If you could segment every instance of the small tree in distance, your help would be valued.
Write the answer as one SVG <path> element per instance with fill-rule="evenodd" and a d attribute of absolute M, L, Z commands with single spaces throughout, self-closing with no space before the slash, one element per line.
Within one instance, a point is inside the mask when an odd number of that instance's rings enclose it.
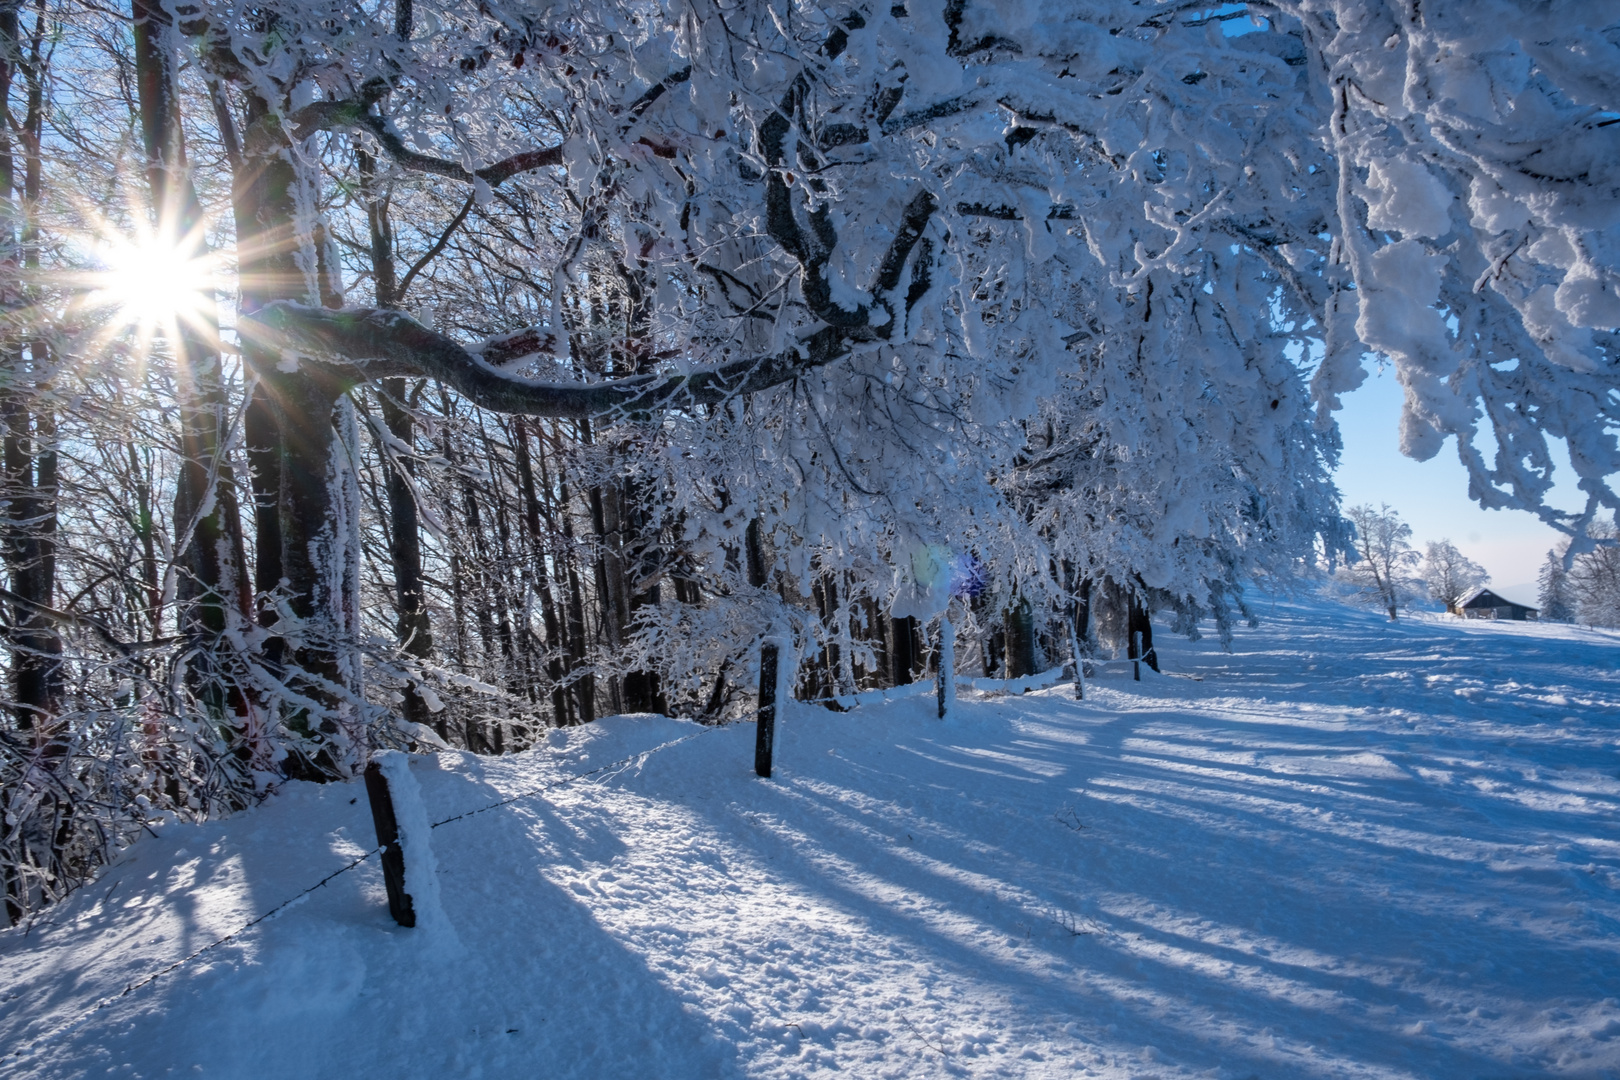
<path fill-rule="evenodd" d="M 1340 576 L 1358 589 L 1358 598 L 1363 602 L 1383 607 L 1392 621 L 1397 620 L 1399 608 L 1411 594 L 1413 586 L 1412 569 L 1420 557 L 1410 546 L 1411 529 L 1387 503 L 1375 510 L 1369 504 L 1348 508 L 1345 513 L 1356 529 L 1354 552 L 1356 558 L 1340 572 Z"/>
<path fill-rule="evenodd" d="M 1423 573 L 1431 597 L 1454 613 L 1458 604 L 1468 593 L 1489 580 L 1489 575 L 1481 566 L 1465 557 L 1448 538 L 1427 544 L 1424 562 Z"/>
<path fill-rule="evenodd" d="M 1569 576 L 1564 564 L 1564 556 L 1568 547 L 1567 542 L 1549 550 L 1538 576 L 1540 621 L 1573 622 L 1576 615 L 1576 602 Z"/>

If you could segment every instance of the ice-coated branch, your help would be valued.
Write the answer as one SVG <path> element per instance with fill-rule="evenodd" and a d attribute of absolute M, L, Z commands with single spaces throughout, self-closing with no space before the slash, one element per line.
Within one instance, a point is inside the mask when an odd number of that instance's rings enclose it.
<path fill-rule="evenodd" d="M 329 309 L 277 302 L 242 320 L 242 331 L 270 349 L 312 354 L 329 364 L 351 367 L 353 382 L 396 376 L 432 378 L 451 386 L 479 406 L 508 414 L 585 419 L 714 404 L 774 387 L 846 355 L 849 345 L 829 327 L 774 355 L 747 358 L 686 373 L 650 373 L 596 383 L 548 382 L 524 378 L 499 369 L 498 362 L 530 353 L 542 344 L 539 332 L 522 332 L 492 340 L 484 351 L 474 351 L 397 311 L 382 309 Z"/>
<path fill-rule="evenodd" d="M 1008 221 L 1021 220 L 1023 215 L 1017 208 L 1005 205 L 988 205 L 981 203 L 959 202 L 956 206 L 957 213 L 966 217 L 985 217 Z M 1076 208 L 1065 203 L 1051 206 L 1046 215 L 1047 220 L 1075 220 L 1077 216 Z"/>

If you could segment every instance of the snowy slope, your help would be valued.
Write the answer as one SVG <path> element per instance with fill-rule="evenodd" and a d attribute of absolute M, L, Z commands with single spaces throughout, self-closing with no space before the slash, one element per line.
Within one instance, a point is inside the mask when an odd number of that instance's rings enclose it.
<path fill-rule="evenodd" d="M 1063 687 L 1015 698 L 963 692 L 958 718 L 940 725 L 926 696 L 864 706 L 846 715 L 797 706 L 779 735 L 777 778 L 752 777 L 752 726 L 711 731 L 663 718 L 620 718 L 554 735 L 547 749 L 500 760 L 448 754 L 412 762 L 433 821 L 619 761 L 595 775 L 432 830 L 448 934 L 401 930 L 390 923 L 375 857 L 229 942 L 89 1013 L 126 986 L 226 935 L 370 849 L 371 827 L 361 787 L 293 785 L 258 809 L 222 823 L 165 829 L 31 929 L 0 933 L 0 1070 L 12 1077 L 779 1077 L 1082 1077 L 1620 1077 L 1620 637 L 1572 628 L 1431 618 L 1399 625 L 1334 605 L 1276 603 L 1227 655 L 1211 643 L 1164 643 L 1167 668 L 1203 677 L 1130 679 L 1111 667 L 1082 705 Z"/>

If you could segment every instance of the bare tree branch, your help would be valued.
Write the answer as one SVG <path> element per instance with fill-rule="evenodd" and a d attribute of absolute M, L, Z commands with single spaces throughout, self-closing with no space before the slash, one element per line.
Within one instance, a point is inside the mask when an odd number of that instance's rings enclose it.
<path fill-rule="evenodd" d="M 369 94 L 357 99 L 317 102 L 303 108 L 287 119 L 294 139 L 302 139 L 323 130 L 360 129 L 369 131 L 400 167 L 425 172 L 466 183 L 481 180 L 493 188 L 515 175 L 536 169 L 564 164 L 561 145 L 522 152 L 471 172 L 459 163 L 418 152 L 408 147 L 385 117 L 369 112 L 372 105 Z"/>
<path fill-rule="evenodd" d="M 419 273 L 443 250 L 458 227 L 463 223 L 474 204 L 475 198 L 470 194 L 459 212 L 442 233 L 434 245 L 419 259 L 411 266 L 396 288 L 394 302 L 399 303 Z"/>

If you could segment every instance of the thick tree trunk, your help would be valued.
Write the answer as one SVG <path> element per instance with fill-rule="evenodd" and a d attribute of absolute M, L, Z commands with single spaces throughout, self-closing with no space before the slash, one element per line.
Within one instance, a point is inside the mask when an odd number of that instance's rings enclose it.
<path fill-rule="evenodd" d="M 340 458 L 333 421 L 334 405 L 349 386 L 322 366 L 293 363 L 278 350 L 249 334 L 243 342 L 243 355 L 258 380 L 244 420 L 256 514 L 256 585 L 262 597 L 260 620 L 272 633 L 263 658 L 299 701 L 278 701 L 285 727 L 301 738 L 284 765 L 290 775 L 312 779 L 347 776 L 355 765 L 336 718 L 356 705 L 357 672 L 350 670 L 355 617 L 345 596 L 345 560 L 352 557 L 347 536 L 338 536 L 341 493 L 336 474 Z M 298 178 L 291 153 L 279 139 L 279 122 L 265 103 L 249 91 L 245 92 L 247 131 L 232 190 L 238 239 L 241 309 L 247 316 L 278 300 L 309 302 L 320 298 L 320 286 L 305 274 L 296 214 Z M 286 625 L 276 610 L 279 601 L 293 620 Z"/>
<path fill-rule="evenodd" d="M 10 574 L 10 587 L 21 601 L 12 605 L 13 699 L 18 728 L 34 731 L 36 741 L 50 757 L 66 752 L 55 739 L 62 688 L 61 641 L 37 606 L 54 606 L 54 576 L 48 552 L 47 526 L 55 517 L 54 493 L 41 480 L 41 463 L 35 453 L 34 430 L 37 420 L 31 413 L 24 391 L 9 390 L 0 399 L 0 410 L 5 426 L 1 485 L 6 508 L 1 545 Z M 5 357 L 14 370 L 28 366 L 21 355 Z"/>
<path fill-rule="evenodd" d="M 308 747 L 289 762 L 289 772 L 307 780 L 348 775 L 354 763 L 341 738 L 337 717 L 351 697 L 351 678 L 340 659 L 351 633 L 344 620 L 343 572 L 344 542 L 339 535 L 333 409 L 344 387 L 316 372 L 260 370 L 260 376 L 268 389 L 279 434 L 279 489 L 277 507 L 280 524 L 282 584 L 286 607 L 293 617 L 293 625 L 276 627 L 285 644 L 285 679 L 290 690 L 317 704 L 316 709 L 294 704 L 286 713 L 286 726 L 305 740 Z"/>
<path fill-rule="evenodd" d="M 879 605 L 868 597 L 861 602 L 864 618 L 863 637 L 871 644 L 875 665 L 873 671 L 865 673 L 881 687 L 892 675 L 890 636 L 887 630 L 887 621 Z"/>
<path fill-rule="evenodd" d="M 386 491 L 390 522 L 390 558 L 395 580 L 396 633 L 401 651 L 418 660 L 430 659 L 433 649 L 431 624 L 425 601 L 420 529 L 416 499 L 409 474 L 415 470 L 411 458 L 403 456 L 388 470 Z M 406 448 L 414 445 L 414 424 L 404 402 L 409 388 L 405 379 L 384 380 L 379 396 L 382 419 L 391 437 Z M 416 683 L 405 686 L 403 713 L 408 722 L 431 725 L 432 716 Z"/>
<path fill-rule="evenodd" d="M 18 729 L 31 733 L 43 773 L 53 773 L 68 750 L 67 732 L 59 718 L 63 690 L 62 643 L 37 605 L 52 606 L 55 589 L 56 461 L 53 417 L 37 405 L 49 364 L 47 345 L 40 337 L 10 336 L 26 324 L 17 316 L 32 300 L 23 290 L 23 267 L 37 275 L 39 260 L 36 210 L 42 193 L 43 43 L 46 23 L 43 10 L 37 17 L 28 54 L 24 57 L 16 4 L 0 7 L 0 103 L 9 109 L 13 75 L 20 71 L 28 88 L 22 126 L 16 131 L 24 152 L 24 182 L 17 190 L 11 123 L 0 124 L 0 317 L 0 325 L 10 331 L 0 341 L 0 520 L 0 551 L 17 601 L 9 605 L 10 696 Z M 60 807 L 57 783 L 25 781 L 14 789 L 0 790 L 0 807 L 8 832 L 22 840 L 21 861 L 34 863 L 50 874 L 60 866 L 66 831 L 52 822 Z M 16 923 L 30 906 L 29 881 L 8 858 L 3 882 L 7 923 Z"/>
<path fill-rule="evenodd" d="M 1153 645 L 1153 633 L 1149 613 L 1141 593 L 1133 592 L 1130 597 L 1128 633 L 1134 652 L 1131 657 L 1147 663 L 1150 668 L 1156 672 L 1161 669 Z"/>
<path fill-rule="evenodd" d="M 635 590 L 633 580 L 646 576 L 644 554 L 648 547 L 640 501 L 644 496 L 640 485 L 625 477 L 616 477 L 606 484 L 590 489 L 589 500 L 599 553 L 596 569 L 601 621 L 608 647 L 615 652 L 623 649 L 633 632 L 637 609 L 648 603 L 656 603 L 655 590 Z M 639 670 L 626 673 L 622 680 L 614 680 L 615 703 L 628 712 L 668 712 L 656 671 Z M 580 422 L 581 439 L 588 445 L 595 439 L 590 421 Z"/>
<path fill-rule="evenodd" d="M 642 609 L 660 603 L 658 536 L 653 532 L 652 517 L 647 508 L 648 490 L 644 481 L 626 478 L 617 485 L 622 493 L 620 524 L 625 550 L 621 563 L 624 569 L 623 587 L 627 596 L 627 619 L 623 636 L 627 638 L 637 624 Z M 626 707 L 629 711 L 668 714 L 669 706 L 656 670 L 639 670 L 627 673 L 625 680 Z"/>
<path fill-rule="evenodd" d="M 832 711 L 845 711 L 835 698 L 852 688 L 841 686 L 844 654 L 839 644 L 839 608 L 837 582 L 832 574 L 820 574 L 813 583 L 812 594 L 827 642 L 810 668 L 811 682 L 807 690 L 812 700 L 818 700 Z"/>

